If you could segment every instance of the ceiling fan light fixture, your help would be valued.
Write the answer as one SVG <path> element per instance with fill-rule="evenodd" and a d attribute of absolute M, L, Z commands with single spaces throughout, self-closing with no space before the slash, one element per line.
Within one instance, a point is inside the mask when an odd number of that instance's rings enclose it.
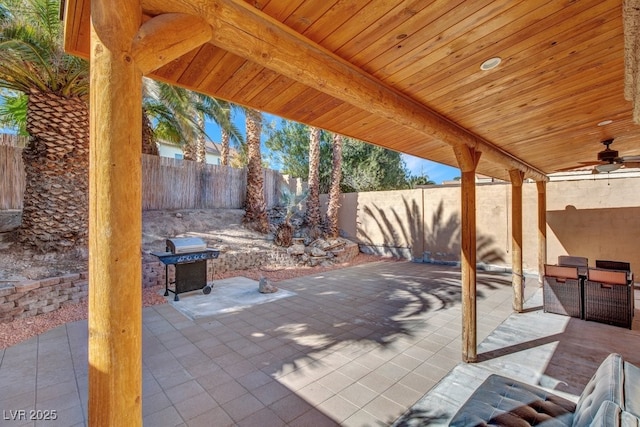
<path fill-rule="evenodd" d="M 489 59 L 488 59 L 481 64 L 480 69 L 484 71 L 486 71 L 491 70 L 495 68 L 501 63 L 502 59 L 499 57 L 494 57 Z"/>
<path fill-rule="evenodd" d="M 607 173 L 612 172 L 619 169 L 622 165 L 615 163 L 605 163 L 607 164 L 603 164 L 595 166 L 596 170 L 601 173 L 605 172 Z"/>

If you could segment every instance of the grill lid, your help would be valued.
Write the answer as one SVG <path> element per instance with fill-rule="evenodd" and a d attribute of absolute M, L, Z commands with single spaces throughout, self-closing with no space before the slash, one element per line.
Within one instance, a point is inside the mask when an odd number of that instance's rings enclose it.
<path fill-rule="evenodd" d="M 167 251 L 175 254 L 184 253 L 203 251 L 207 249 L 206 243 L 203 239 L 195 237 L 189 237 L 185 238 L 175 238 L 167 239 L 166 242 Z"/>

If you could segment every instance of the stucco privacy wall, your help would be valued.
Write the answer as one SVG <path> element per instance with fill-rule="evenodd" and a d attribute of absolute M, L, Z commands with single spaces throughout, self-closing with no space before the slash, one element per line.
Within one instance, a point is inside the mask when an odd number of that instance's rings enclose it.
<path fill-rule="evenodd" d="M 393 254 L 415 259 L 434 262 L 459 261 L 460 221 L 460 186 L 435 186 L 423 189 L 386 192 L 352 193 L 343 195 L 339 222 L 344 234 L 360 242 L 364 248 L 377 253 Z M 558 256 L 567 254 L 587 257 L 591 266 L 598 259 L 610 259 L 630 262 L 637 278 L 640 277 L 640 178 L 613 178 L 608 180 L 552 181 L 547 184 L 547 261 L 555 264 Z M 507 183 L 477 184 L 476 191 L 477 217 L 478 262 L 511 268 L 511 185 Z M 534 273 L 538 271 L 537 202 L 537 187 L 535 183 L 523 183 L 523 263 L 526 272 Z"/>

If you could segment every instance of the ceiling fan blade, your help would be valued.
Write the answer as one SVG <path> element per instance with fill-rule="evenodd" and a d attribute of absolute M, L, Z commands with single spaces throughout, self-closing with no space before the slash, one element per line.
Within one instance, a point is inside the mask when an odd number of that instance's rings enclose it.
<path fill-rule="evenodd" d="M 640 168 L 640 161 L 625 161 L 623 163 L 626 169 L 627 168 Z"/>
<path fill-rule="evenodd" d="M 556 172 L 560 172 L 569 171 L 575 170 L 601 164 L 603 162 L 597 161 L 593 161 L 589 162 L 577 162 L 580 164 L 569 167 L 558 169 L 556 169 Z"/>
<path fill-rule="evenodd" d="M 640 155 L 634 155 L 630 156 L 624 156 L 620 158 L 620 161 L 625 164 L 629 162 L 640 162 Z"/>

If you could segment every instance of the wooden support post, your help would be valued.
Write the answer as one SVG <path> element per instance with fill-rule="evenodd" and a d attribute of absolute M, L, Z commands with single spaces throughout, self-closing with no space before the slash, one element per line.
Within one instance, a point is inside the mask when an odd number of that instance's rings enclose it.
<path fill-rule="evenodd" d="M 513 307 L 516 312 L 523 313 L 523 276 L 522 233 L 522 195 L 523 173 L 518 170 L 513 169 L 509 171 L 511 180 L 512 196 L 512 283 L 514 294 Z"/>
<path fill-rule="evenodd" d="M 462 360 L 467 363 L 477 361 L 477 332 L 476 299 L 476 206 L 475 171 L 481 153 L 464 146 L 454 148 L 458 163 L 462 173 L 461 182 L 461 272 L 462 330 Z"/>
<path fill-rule="evenodd" d="M 130 54 L 132 40 L 141 23 L 141 8 L 138 1 L 118 0 L 92 0 L 92 12 L 90 77 L 90 158 L 89 263 L 88 414 L 89 426 L 142 426 L 142 326 L 141 275 L 141 98 L 142 76 Z"/>
<path fill-rule="evenodd" d="M 546 181 L 536 181 L 538 196 L 538 262 L 539 282 L 542 286 L 544 278 L 544 266 L 547 262 L 547 246 L 546 223 Z"/>

